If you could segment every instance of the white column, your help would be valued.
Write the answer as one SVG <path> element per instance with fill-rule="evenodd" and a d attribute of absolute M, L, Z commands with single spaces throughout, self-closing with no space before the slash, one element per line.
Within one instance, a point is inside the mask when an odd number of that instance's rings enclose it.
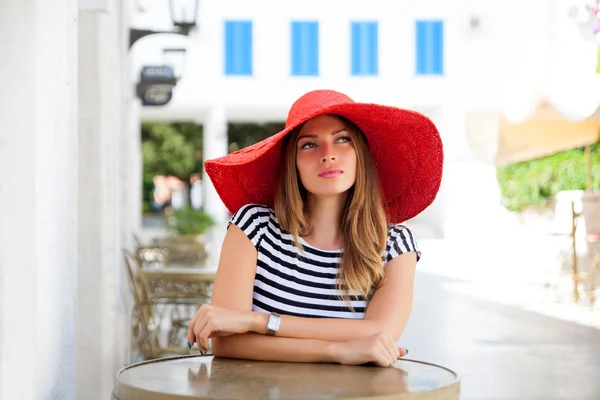
<path fill-rule="evenodd" d="M 77 32 L 77 0 L 2 0 L 0 7 L 0 74 L 3 78 L 4 95 L 0 97 L 0 388 L 0 399 L 74 399 L 76 395 L 75 310 L 77 271 Z"/>
<path fill-rule="evenodd" d="M 127 111 L 123 139 L 123 152 L 122 156 L 123 168 L 123 189 L 124 203 L 123 216 L 126 224 L 123 231 L 124 239 L 124 246 L 130 248 L 133 244 L 132 235 L 140 232 L 142 221 L 142 199 L 143 167 L 141 145 L 141 102 L 132 96 L 124 98 L 127 105 Z M 133 83 L 129 84 L 126 81 L 126 87 L 133 93 Z"/>
<path fill-rule="evenodd" d="M 79 376 L 77 384 L 77 398 L 93 400 L 109 399 L 116 371 L 123 366 L 125 352 L 122 335 L 126 314 L 121 297 L 123 269 L 123 259 L 120 252 L 122 241 L 122 190 L 121 159 L 123 127 L 122 65 L 123 59 L 122 44 L 121 9 L 114 0 L 108 12 L 79 12 L 79 133 L 80 147 L 79 170 L 79 238 L 80 242 L 78 259 L 79 269 L 78 283 L 77 358 Z"/>
<path fill-rule="evenodd" d="M 119 23 L 120 27 L 121 83 L 121 106 L 120 165 L 120 176 L 119 191 L 121 206 L 121 219 L 120 223 L 121 235 L 121 248 L 130 250 L 134 247 L 133 234 L 138 232 L 141 226 L 141 159 L 139 102 L 134 98 L 133 83 L 130 76 L 130 63 L 129 34 L 130 20 L 137 1 L 123 1 L 116 8 L 120 8 Z M 119 360 L 124 357 L 123 363 L 129 363 L 131 346 L 131 330 L 126 318 L 130 316 L 133 302 L 125 269 L 124 261 L 122 258 L 118 261 L 121 266 L 119 278 L 119 315 L 124 313 L 123 324 L 117 327 L 117 351 L 126 350 L 117 356 Z"/>
<path fill-rule="evenodd" d="M 215 220 L 215 224 L 214 228 L 207 232 L 207 248 L 209 255 L 208 264 L 216 266 L 218 262 L 218 258 L 222 242 L 225 232 L 225 226 L 228 219 L 228 212 L 220 198 L 206 172 L 203 172 L 204 192 L 204 210 Z M 208 113 L 203 126 L 203 160 L 217 158 L 228 154 L 227 118 L 225 109 L 220 106 L 214 106 Z"/>
<path fill-rule="evenodd" d="M 210 110 L 204 122 L 203 131 L 203 159 L 205 160 L 217 158 L 226 155 L 228 151 L 227 118 L 225 108 L 217 106 Z M 204 173 L 203 179 L 205 184 L 205 198 L 204 202 L 206 212 L 210 214 L 218 225 L 227 221 L 227 210 L 221 200 L 208 176 Z"/>
<path fill-rule="evenodd" d="M 129 32 L 131 21 L 138 5 L 138 1 L 126 1 L 121 3 L 122 53 L 121 71 L 123 80 L 121 91 L 123 111 L 122 115 L 123 133 L 121 137 L 123 149 L 121 153 L 122 173 L 122 195 L 123 209 L 122 214 L 123 218 L 122 225 L 122 244 L 124 248 L 131 249 L 133 245 L 133 234 L 140 233 L 142 221 L 142 164 L 141 141 L 141 103 L 135 94 L 135 80 L 138 72 L 132 70 L 131 55 L 133 50 L 129 48 Z"/>
<path fill-rule="evenodd" d="M 500 205 L 500 194 L 496 176 L 496 169 L 495 165 L 481 161 L 476 156 L 470 145 L 466 125 L 466 112 L 464 107 L 458 102 L 447 101 L 441 111 L 438 127 L 444 144 L 445 158 L 443 179 L 440 194 L 443 206 L 439 211 L 440 220 L 444 221 L 444 237 L 448 239 L 470 239 L 477 240 L 502 231 L 501 227 L 508 221 L 506 217 L 507 211 Z"/>

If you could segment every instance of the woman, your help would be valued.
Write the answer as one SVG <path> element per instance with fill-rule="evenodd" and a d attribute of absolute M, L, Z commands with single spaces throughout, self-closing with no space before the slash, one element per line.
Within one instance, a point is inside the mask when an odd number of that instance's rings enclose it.
<path fill-rule="evenodd" d="M 396 346 L 411 313 L 415 270 L 420 254 L 414 234 L 400 223 L 418 214 L 434 200 L 440 185 L 443 159 L 442 145 L 436 128 L 429 119 L 415 112 L 380 105 L 356 103 L 341 93 L 324 90 L 307 93 L 293 104 L 283 131 L 257 144 L 205 164 L 206 170 L 222 200 L 233 213 L 223 245 L 211 302 L 201 306 L 188 327 L 188 346 L 196 342 L 202 352 L 207 350 L 210 337 L 214 356 L 271 361 L 311 362 L 331 362 L 345 364 L 361 364 L 371 362 L 383 367 L 389 366 L 407 351 Z"/>

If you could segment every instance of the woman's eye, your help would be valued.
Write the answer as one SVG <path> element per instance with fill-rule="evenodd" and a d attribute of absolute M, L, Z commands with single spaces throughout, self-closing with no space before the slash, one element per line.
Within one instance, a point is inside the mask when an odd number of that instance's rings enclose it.
<path fill-rule="evenodd" d="M 345 136 L 338 138 L 338 140 L 336 141 L 341 141 L 342 143 L 349 142 L 351 141 L 350 137 L 346 136 Z"/>
<path fill-rule="evenodd" d="M 316 144 L 309 142 L 304 143 L 301 147 L 301 149 L 310 148 L 314 147 L 315 145 Z"/>

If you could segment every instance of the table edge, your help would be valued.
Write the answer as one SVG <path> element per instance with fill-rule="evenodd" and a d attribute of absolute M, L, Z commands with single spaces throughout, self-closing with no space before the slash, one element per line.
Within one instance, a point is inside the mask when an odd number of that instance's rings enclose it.
<path fill-rule="evenodd" d="M 377 396 L 353 397 L 352 400 L 383 400 L 406 399 L 440 400 L 451 398 L 459 399 L 460 389 L 460 377 L 456 372 L 444 366 L 428 362 L 403 358 L 399 360 L 420 364 L 432 366 L 446 370 L 452 374 L 455 378 L 449 384 L 426 392 L 418 393 L 414 393 L 394 394 L 382 396 Z M 212 354 L 202 355 L 189 354 L 191 355 L 178 355 L 137 362 L 123 367 L 117 373 L 114 380 L 113 391 L 113 395 L 115 399 L 119 400 L 133 391 L 144 395 L 143 400 L 161 400 L 165 398 L 163 393 L 152 392 L 142 388 L 134 387 L 120 380 L 120 376 L 127 370 L 143 365 L 147 365 L 175 360 L 181 360 L 189 358 L 197 358 L 214 357 Z M 183 400 L 188 399 L 203 399 L 197 396 L 193 397 L 185 395 L 177 395 L 169 394 L 170 398 L 175 398 Z"/>

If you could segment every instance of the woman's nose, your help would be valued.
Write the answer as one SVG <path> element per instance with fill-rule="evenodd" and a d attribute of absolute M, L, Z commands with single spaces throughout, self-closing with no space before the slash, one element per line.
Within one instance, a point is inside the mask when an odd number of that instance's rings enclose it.
<path fill-rule="evenodd" d="M 330 153 L 328 153 L 322 157 L 322 162 L 334 161 L 336 160 L 336 156 Z"/>
<path fill-rule="evenodd" d="M 330 161 L 335 161 L 337 157 L 336 156 L 333 145 L 329 143 L 325 143 L 327 144 L 322 145 L 321 149 L 322 151 L 321 161 L 324 163 Z"/>

